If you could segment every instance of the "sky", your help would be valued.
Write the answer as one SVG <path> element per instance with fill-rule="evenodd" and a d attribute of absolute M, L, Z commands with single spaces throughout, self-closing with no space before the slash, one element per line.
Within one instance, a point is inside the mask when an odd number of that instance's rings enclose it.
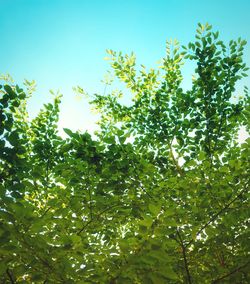
<path fill-rule="evenodd" d="M 215 31 L 219 29 L 222 40 L 227 41 L 241 37 L 249 41 L 244 55 L 246 62 L 250 67 L 250 0 L 244 0 L 185 0 L 69 0 L 0 0 L 0 74 L 9 73 L 20 86 L 25 79 L 37 81 L 37 89 L 29 103 L 29 110 L 31 118 L 35 116 L 44 103 L 49 102 L 52 98 L 49 90 L 59 90 L 63 95 L 59 124 L 60 133 L 64 127 L 74 130 L 94 131 L 97 117 L 92 114 L 86 100 L 78 100 L 71 87 L 79 85 L 90 94 L 97 93 L 103 93 L 104 86 L 101 81 L 109 66 L 108 62 L 103 59 L 106 55 L 105 49 L 110 49 L 126 53 L 135 52 L 138 63 L 150 67 L 155 67 L 158 60 L 164 56 L 166 39 L 175 38 L 184 45 L 193 40 L 198 22 L 212 24 Z M 187 88 L 191 85 L 192 66 L 184 66 L 185 87 Z M 249 85 L 249 79 L 245 79 L 243 83 Z"/>

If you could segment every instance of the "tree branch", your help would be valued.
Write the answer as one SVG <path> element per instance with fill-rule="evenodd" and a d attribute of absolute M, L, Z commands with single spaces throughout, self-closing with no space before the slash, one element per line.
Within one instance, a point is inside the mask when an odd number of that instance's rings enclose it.
<path fill-rule="evenodd" d="M 16 283 L 15 280 L 14 280 L 12 275 L 8 267 L 6 270 L 6 272 L 7 274 L 11 283 L 11 284 L 15 284 Z"/>
<path fill-rule="evenodd" d="M 180 176 L 183 176 L 183 171 L 178 162 L 174 156 L 173 149 L 172 150 L 172 146 L 171 144 L 169 145 L 170 149 L 170 154 L 171 158 L 173 161 L 175 165 L 176 169 Z"/>
<path fill-rule="evenodd" d="M 244 192 L 248 190 L 247 186 L 246 188 L 245 188 L 233 199 L 228 203 L 227 203 L 225 207 L 222 208 L 222 209 L 212 216 L 212 218 L 208 221 L 207 222 L 207 223 L 202 226 L 200 230 L 196 233 L 196 237 L 208 226 L 213 222 L 223 213 L 229 208 L 231 204 L 235 202 Z M 189 241 L 186 246 L 188 246 L 195 240 L 193 239 Z"/>
<path fill-rule="evenodd" d="M 250 262 L 249 260 L 248 262 L 243 265 L 238 267 L 232 271 L 216 279 L 211 282 L 212 284 L 217 283 L 226 278 L 234 274 L 235 273 L 240 272 L 240 270 L 246 267 Z"/>
<path fill-rule="evenodd" d="M 190 284 L 192 283 L 191 278 L 190 272 L 189 271 L 187 259 L 186 254 L 186 247 L 184 245 L 183 241 L 179 232 L 177 228 L 177 234 L 180 241 L 180 246 L 181 244 L 182 251 L 184 262 L 184 264 L 187 276 L 188 283 Z"/>

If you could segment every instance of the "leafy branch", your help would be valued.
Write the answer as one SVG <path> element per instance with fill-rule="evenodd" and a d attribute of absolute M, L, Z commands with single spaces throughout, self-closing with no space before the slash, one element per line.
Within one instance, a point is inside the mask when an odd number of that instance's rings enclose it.
<path fill-rule="evenodd" d="M 242 196 L 242 194 L 248 191 L 248 187 L 245 187 L 239 194 L 228 203 L 220 210 L 215 214 L 212 217 L 209 221 L 202 226 L 196 234 L 196 237 L 205 229 L 213 222 L 222 214 L 229 208 L 231 204 L 232 204 Z M 195 238 L 194 238 L 188 242 L 186 246 L 188 246 L 192 244 L 194 242 Z"/>
<path fill-rule="evenodd" d="M 243 265 L 240 266 L 226 274 L 212 281 L 211 284 L 214 284 L 220 282 L 220 281 L 225 279 L 233 275 L 234 274 L 239 272 L 246 267 L 247 267 L 250 262 L 249 260 L 248 262 Z"/>

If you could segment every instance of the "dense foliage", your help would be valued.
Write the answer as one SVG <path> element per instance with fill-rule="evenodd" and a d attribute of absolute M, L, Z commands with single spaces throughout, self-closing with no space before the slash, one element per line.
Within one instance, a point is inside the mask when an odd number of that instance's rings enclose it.
<path fill-rule="evenodd" d="M 53 103 L 47 103 L 34 119 L 29 121 L 26 106 L 32 91 L 32 83 L 21 88 L 5 79 L 0 87 L 0 241 L 0 283 L 141 283 L 145 284 L 176 283 L 249 283 L 249 232 L 248 228 L 249 212 L 249 139 L 240 144 L 237 139 L 239 127 L 245 127 L 249 132 L 249 97 L 247 87 L 242 95 L 235 92 L 236 84 L 245 74 L 248 69 L 242 60 L 245 40 L 230 41 L 228 46 L 218 39 L 218 32 L 211 31 L 211 26 L 198 24 L 196 41 L 180 48 L 177 41 L 167 42 L 166 56 L 159 68 L 147 71 L 143 65 L 138 72 L 134 54 L 126 55 L 108 50 L 114 75 L 125 84 L 133 98 L 131 104 L 122 104 L 120 98 L 121 92 L 114 91 L 103 95 L 94 95 L 90 102 L 100 113 L 100 129 L 94 137 L 87 133 L 74 132 L 65 128 L 67 138 L 63 139 L 57 132 L 60 97 L 55 95 Z M 196 62 L 196 67 L 191 90 L 184 91 L 182 87 L 181 65 L 185 59 Z"/>

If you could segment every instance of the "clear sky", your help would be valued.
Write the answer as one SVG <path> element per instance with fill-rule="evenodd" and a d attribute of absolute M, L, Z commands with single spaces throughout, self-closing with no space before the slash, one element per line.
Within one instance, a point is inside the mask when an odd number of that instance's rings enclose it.
<path fill-rule="evenodd" d="M 37 90 L 30 102 L 29 109 L 32 117 L 38 112 L 43 103 L 50 101 L 49 89 L 55 90 L 60 89 L 64 96 L 61 109 L 60 128 L 65 127 L 73 129 L 89 130 L 93 129 L 95 119 L 89 111 L 85 101 L 77 101 L 72 90 L 73 86 L 80 85 L 90 93 L 102 92 L 104 87 L 100 82 L 108 67 L 108 62 L 103 60 L 106 48 L 124 52 L 136 52 L 138 63 L 151 67 L 156 66 L 156 62 L 164 55 L 166 39 L 177 38 L 181 44 L 185 44 L 194 39 L 195 30 L 198 22 L 212 24 L 215 30 L 219 30 L 223 40 L 235 39 L 240 36 L 249 42 L 245 54 L 246 61 L 250 66 L 250 0 L 130 0 L 0 0 L 0 73 L 10 73 L 16 82 L 21 85 L 24 79 L 37 81 Z M 191 77 L 186 79 L 187 84 L 191 81 Z"/>

